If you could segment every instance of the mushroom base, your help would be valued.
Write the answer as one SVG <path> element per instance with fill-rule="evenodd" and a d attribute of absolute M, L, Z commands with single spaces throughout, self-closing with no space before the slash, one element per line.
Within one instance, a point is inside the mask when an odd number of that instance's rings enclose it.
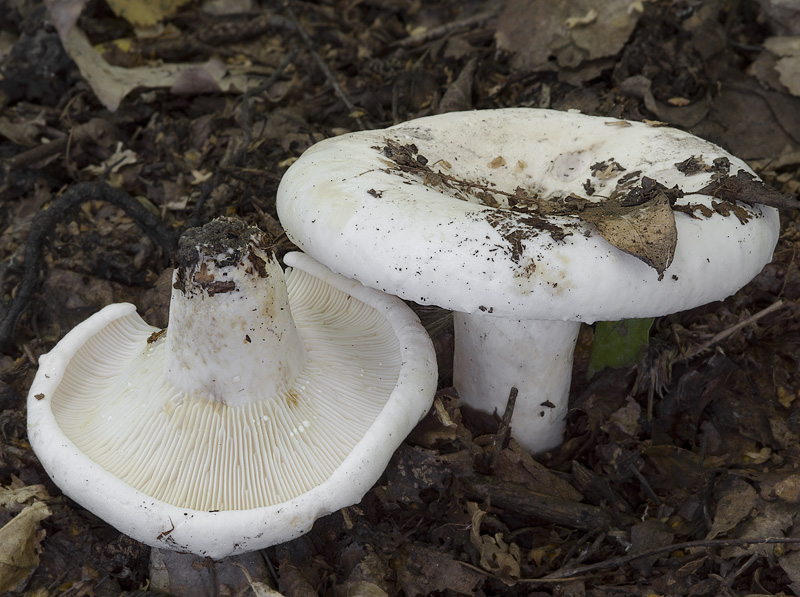
<path fill-rule="evenodd" d="M 567 411 L 573 355 L 580 326 L 579 322 L 543 321 L 522 321 L 475 314 L 454 313 L 455 345 L 453 372 L 454 385 L 463 403 L 482 411 L 503 413 L 512 387 L 518 390 L 511 426 L 511 435 L 528 450 L 534 453 L 540 453 L 560 445 Z"/>

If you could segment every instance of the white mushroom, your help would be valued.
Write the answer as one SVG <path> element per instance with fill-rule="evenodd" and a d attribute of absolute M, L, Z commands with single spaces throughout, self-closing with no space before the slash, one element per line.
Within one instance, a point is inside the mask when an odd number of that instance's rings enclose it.
<path fill-rule="evenodd" d="M 418 303 L 438 305 L 455 311 L 454 384 L 465 404 L 488 411 L 503 410 L 512 387 L 519 389 L 511 433 L 534 453 L 560 445 L 567 407 L 572 357 L 580 322 L 665 315 L 727 297 L 752 279 L 771 258 L 780 227 L 777 210 L 756 204 L 728 203 L 731 210 L 698 190 L 728 174 L 753 173 L 746 164 L 714 145 L 679 130 L 580 114 L 523 108 L 453 113 L 418 119 L 383 130 L 358 132 L 322 141 L 309 149 L 287 171 L 278 190 L 278 213 L 291 241 L 342 275 Z M 600 232 L 612 222 L 599 218 L 597 205 L 619 204 L 632 193 L 646 194 L 648 188 L 657 193 L 651 202 L 667 209 L 663 233 L 677 232 L 677 244 L 664 251 L 660 267 L 634 251 L 617 249 Z M 630 221 L 617 215 L 614 225 L 624 229 Z M 636 216 L 648 226 L 646 210 Z"/>
<path fill-rule="evenodd" d="M 146 324 L 129 304 L 111 304 L 69 332 L 49 354 L 43 356 L 28 398 L 28 430 L 30 441 L 43 466 L 64 493 L 123 532 L 146 544 L 218 558 L 283 542 L 308 531 L 316 518 L 359 501 L 382 473 L 393 452 L 429 408 L 436 385 L 435 357 L 430 340 L 414 314 L 402 301 L 335 274 L 302 253 L 288 253 L 286 278 L 259 231 L 232 220 L 217 220 L 182 237 L 174 279 L 169 328 L 161 331 Z"/>

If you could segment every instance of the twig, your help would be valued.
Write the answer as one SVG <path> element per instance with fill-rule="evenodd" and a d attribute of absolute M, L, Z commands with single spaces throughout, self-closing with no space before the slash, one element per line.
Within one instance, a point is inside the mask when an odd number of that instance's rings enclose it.
<path fill-rule="evenodd" d="M 637 479 L 656 505 L 660 507 L 662 503 L 660 499 L 641 472 L 631 463 L 629 466 L 630 471 Z"/>
<path fill-rule="evenodd" d="M 317 63 L 324 73 L 329 83 L 333 88 L 336 94 L 346 107 L 350 116 L 352 116 L 362 131 L 367 129 L 359 114 L 361 110 L 352 103 L 339 84 L 335 75 L 315 49 L 313 42 L 308 34 L 300 23 L 290 6 L 290 2 L 286 1 L 283 5 L 285 11 L 292 22 Z"/>
<path fill-rule="evenodd" d="M 210 196 L 213 189 L 217 187 L 218 172 L 215 172 L 213 176 L 208 180 L 204 181 L 201 185 L 200 190 L 200 194 L 189 218 L 186 224 L 186 229 L 193 228 L 201 225 L 202 213 L 205 204 Z"/>
<path fill-rule="evenodd" d="M 12 169 L 18 169 L 35 163 L 62 152 L 67 146 L 68 140 L 66 135 L 63 137 L 46 143 L 25 151 L 8 160 L 8 166 Z"/>
<path fill-rule="evenodd" d="M 742 547 L 757 545 L 793 543 L 800 544 L 800 538 L 787 537 L 783 538 L 773 537 L 758 539 L 721 539 L 690 541 L 652 548 L 641 552 L 582 566 L 560 570 L 538 579 L 522 579 L 518 581 L 532 584 L 562 582 L 575 579 L 576 575 L 581 575 L 599 570 L 617 568 L 638 559 L 661 555 L 667 552 L 688 550 L 688 549 L 737 546 Z"/>
<path fill-rule="evenodd" d="M 492 507 L 512 512 L 516 515 L 530 517 L 570 528 L 585 530 L 604 529 L 613 526 L 607 512 L 599 507 L 534 491 L 520 484 L 495 477 L 477 474 L 459 479 L 461 488 L 468 499 L 488 501 Z M 632 517 L 621 514 L 622 524 L 632 524 L 637 520 Z"/>
<path fill-rule="evenodd" d="M 767 315 L 783 307 L 785 303 L 783 299 L 779 299 L 767 307 L 732 326 L 716 334 L 711 338 L 699 347 L 684 355 L 683 360 L 686 361 L 698 355 L 712 347 L 714 345 L 724 340 L 748 325 L 757 321 Z"/>
<path fill-rule="evenodd" d="M 482 13 L 460 20 L 450 22 L 417 35 L 411 36 L 391 43 L 389 47 L 413 48 L 437 39 L 444 37 L 449 34 L 454 32 L 471 28 L 481 26 L 497 14 L 492 11 Z"/>
<path fill-rule="evenodd" d="M 492 453 L 489 466 L 493 471 L 497 464 L 500 454 L 508 439 L 511 429 L 511 422 L 518 392 L 517 387 L 512 387 L 510 391 L 508 399 L 504 413 L 493 442 Z"/>
<path fill-rule="evenodd" d="M 88 201 L 99 200 L 108 202 L 123 210 L 168 255 L 176 246 L 177 235 L 141 203 L 123 191 L 111 187 L 103 182 L 75 184 L 54 201 L 48 209 L 40 211 L 34 218 L 26 240 L 23 275 L 16 294 L 12 300 L 0 325 L 0 351 L 7 353 L 14 349 L 12 338 L 17 323 L 28 304 L 37 284 L 44 239 L 52 232 L 58 222 L 62 222 L 74 208 Z"/>

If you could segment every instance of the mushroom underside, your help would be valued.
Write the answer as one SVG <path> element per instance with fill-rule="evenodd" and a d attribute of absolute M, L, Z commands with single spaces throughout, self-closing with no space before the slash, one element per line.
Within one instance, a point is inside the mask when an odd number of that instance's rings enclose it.
<path fill-rule="evenodd" d="M 111 305 L 71 331 L 52 352 L 43 357 L 29 397 L 29 439 L 46 470 L 65 493 L 130 536 L 148 544 L 217 557 L 261 548 L 305 533 L 316 518 L 358 501 L 382 472 L 393 451 L 430 406 L 436 381 L 435 359 L 430 342 L 415 316 L 401 301 L 337 276 L 303 255 L 286 256 L 294 267 L 287 272 L 287 286 L 294 320 L 307 352 L 307 364 L 286 392 L 230 406 L 202 396 L 179 392 L 162 378 L 165 333 L 144 323 L 130 304 Z"/>

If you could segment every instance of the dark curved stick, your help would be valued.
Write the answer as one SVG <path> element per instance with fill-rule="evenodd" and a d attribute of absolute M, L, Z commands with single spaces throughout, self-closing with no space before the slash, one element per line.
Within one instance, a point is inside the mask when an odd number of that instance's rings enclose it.
<path fill-rule="evenodd" d="M 177 245 L 177 233 L 172 231 L 156 216 L 137 200 L 121 190 L 115 189 L 104 182 L 77 183 L 55 200 L 48 209 L 41 211 L 34 217 L 25 246 L 25 255 L 23 276 L 16 295 L 12 300 L 0 325 L 0 352 L 9 353 L 15 349 L 12 337 L 18 321 L 28 304 L 37 284 L 44 239 L 51 233 L 57 223 L 64 220 L 71 210 L 87 201 L 98 200 L 105 201 L 121 209 L 140 226 L 145 233 L 168 255 Z"/>

